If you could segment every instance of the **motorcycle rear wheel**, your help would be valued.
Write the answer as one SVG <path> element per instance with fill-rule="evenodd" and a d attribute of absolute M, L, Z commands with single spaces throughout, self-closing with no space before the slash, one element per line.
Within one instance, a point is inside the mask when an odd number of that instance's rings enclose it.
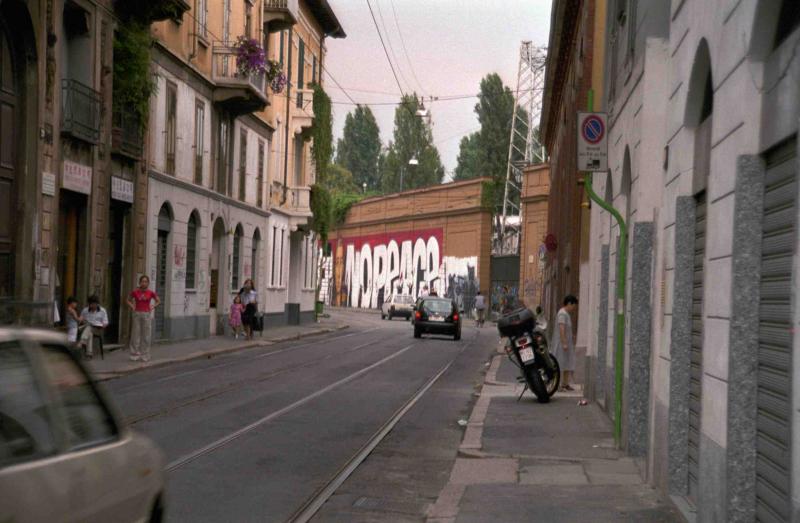
<path fill-rule="evenodd" d="M 540 373 L 533 365 L 524 368 L 524 373 L 526 381 L 529 387 L 536 396 L 539 403 L 548 403 L 550 399 L 550 396 Z"/>
<path fill-rule="evenodd" d="M 549 380 L 548 380 L 546 384 L 547 394 L 551 397 L 558 391 L 560 384 L 561 375 L 560 366 L 557 359 L 554 355 L 550 354 L 550 358 L 552 359 L 554 369 L 552 371 L 554 376 Z"/>

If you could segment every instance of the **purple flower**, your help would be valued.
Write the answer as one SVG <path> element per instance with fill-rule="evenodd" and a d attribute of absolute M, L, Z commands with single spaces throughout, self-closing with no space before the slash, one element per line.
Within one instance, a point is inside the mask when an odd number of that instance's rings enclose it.
<path fill-rule="evenodd" d="M 254 73 L 257 74 L 265 72 L 267 68 L 267 62 L 264 50 L 258 41 L 241 35 L 237 40 L 235 45 L 236 53 L 236 64 L 238 73 L 243 76 L 247 76 Z"/>
<path fill-rule="evenodd" d="M 278 93 L 282 92 L 286 85 L 287 81 L 286 75 L 280 70 L 276 76 L 270 81 L 270 86 L 274 93 Z"/>

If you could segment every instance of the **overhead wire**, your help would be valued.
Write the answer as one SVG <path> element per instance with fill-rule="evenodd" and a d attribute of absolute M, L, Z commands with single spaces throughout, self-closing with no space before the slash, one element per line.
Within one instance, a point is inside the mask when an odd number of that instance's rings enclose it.
<path fill-rule="evenodd" d="M 386 47 L 371 5 L 370 0 L 366 0 L 369 10 L 372 19 L 380 40 L 383 49 L 397 85 L 402 94 L 405 95 L 404 91 L 401 85 L 393 64 L 390 58 L 389 53 Z"/>
<path fill-rule="evenodd" d="M 392 56 L 399 72 L 400 76 L 403 80 L 405 84 L 410 90 L 414 90 L 411 83 L 405 75 L 398 59 L 387 27 L 382 12 L 381 4 L 380 0 L 375 0 L 382 27 Z"/>
<path fill-rule="evenodd" d="M 397 28 L 401 43 L 402 48 L 410 69 L 413 77 L 420 89 L 423 94 L 430 95 L 429 94 L 419 80 L 417 76 L 414 68 L 409 56 L 405 43 L 402 31 L 401 29 L 393 0 L 390 0 L 390 4 L 392 9 L 394 20 Z"/>

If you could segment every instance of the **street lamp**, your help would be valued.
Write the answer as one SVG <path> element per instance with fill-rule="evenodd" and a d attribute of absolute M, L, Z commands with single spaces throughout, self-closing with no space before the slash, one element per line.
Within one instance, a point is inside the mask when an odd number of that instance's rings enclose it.
<path fill-rule="evenodd" d="M 403 190 L 403 182 L 405 167 L 404 165 L 401 165 L 400 176 L 400 192 L 404 191 Z M 419 163 L 416 157 L 412 157 L 408 162 L 408 165 L 412 166 L 416 166 Z"/>
<path fill-rule="evenodd" d="M 365 182 L 362 183 L 363 192 L 366 193 L 367 185 L 367 183 Z"/>

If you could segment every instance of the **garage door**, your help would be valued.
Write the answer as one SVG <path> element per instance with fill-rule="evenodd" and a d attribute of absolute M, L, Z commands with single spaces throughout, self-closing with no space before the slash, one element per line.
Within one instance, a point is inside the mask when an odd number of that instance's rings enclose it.
<path fill-rule="evenodd" d="M 690 358 L 689 422 L 688 439 L 688 452 L 689 496 L 692 501 L 697 501 L 699 478 L 699 462 L 701 406 L 703 327 L 704 262 L 705 258 L 706 232 L 706 196 L 705 191 L 696 196 L 696 212 L 692 306 L 692 336 Z"/>
<path fill-rule="evenodd" d="M 795 225 L 797 191 L 796 182 L 796 160 L 793 144 L 767 157 L 767 171 L 765 183 L 761 269 L 757 407 L 756 515 L 759 522 L 790 521 L 791 438 L 790 421 L 791 414 L 792 322 L 792 257 L 796 238 Z"/>

